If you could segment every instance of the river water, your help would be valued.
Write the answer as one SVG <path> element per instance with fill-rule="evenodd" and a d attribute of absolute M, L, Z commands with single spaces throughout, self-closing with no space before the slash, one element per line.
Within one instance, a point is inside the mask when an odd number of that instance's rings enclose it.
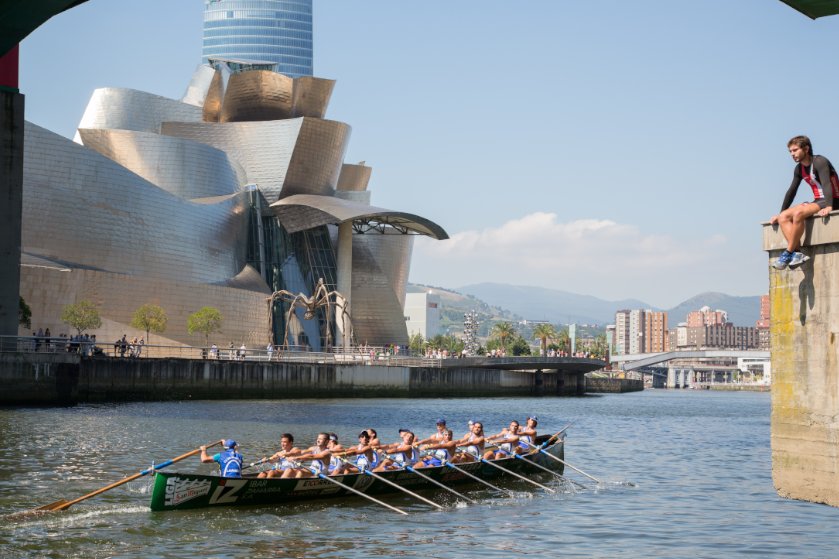
<path fill-rule="evenodd" d="M 566 448 L 566 460 L 602 481 L 597 485 L 579 474 L 573 477 L 588 489 L 554 481 L 555 495 L 518 483 L 512 498 L 474 488 L 468 491 L 478 505 L 453 504 L 445 494 L 437 497 L 453 506 L 442 512 L 400 496 L 384 498 L 411 513 L 407 518 L 357 498 L 285 507 L 236 508 L 158 513 L 149 512 L 146 477 L 64 510 L 34 519 L 0 522 L 0 557 L 248 557 L 364 558 L 371 557 L 591 557 L 839 557 L 839 509 L 778 498 L 772 486 L 769 429 L 770 397 L 765 393 L 729 393 L 651 390 L 639 393 L 578 398 L 389 400 L 385 399 L 150 403 L 0 410 L 0 515 L 83 494 L 210 441 L 235 437 L 249 462 L 268 452 L 282 431 L 294 432 L 299 443 L 313 440 L 318 431 L 335 431 L 351 442 L 362 428 L 376 427 L 384 441 L 395 440 L 396 430 L 404 426 L 430 433 L 437 418 L 443 415 L 458 435 L 465 431 L 468 418 L 480 418 L 495 432 L 512 419 L 538 414 L 543 432 L 555 432 L 571 421 Z M 169 468 L 181 471 L 211 471 L 191 458 Z"/>

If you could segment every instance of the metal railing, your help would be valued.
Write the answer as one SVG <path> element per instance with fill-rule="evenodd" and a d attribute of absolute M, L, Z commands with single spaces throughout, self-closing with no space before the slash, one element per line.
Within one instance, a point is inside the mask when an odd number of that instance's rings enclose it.
<path fill-rule="evenodd" d="M 107 357 L 121 359 L 173 358 L 205 360 L 264 362 L 332 363 L 383 366 L 440 367 L 443 359 L 439 358 L 405 355 L 393 352 L 389 347 L 355 346 L 351 348 L 335 348 L 331 351 L 312 352 L 303 346 L 267 349 L 232 347 L 201 347 L 182 345 L 139 344 L 115 342 L 105 342 L 93 339 L 79 339 L 63 337 L 13 336 L 0 336 L 0 353 L 47 354 L 70 353 L 80 354 L 84 357 Z"/>

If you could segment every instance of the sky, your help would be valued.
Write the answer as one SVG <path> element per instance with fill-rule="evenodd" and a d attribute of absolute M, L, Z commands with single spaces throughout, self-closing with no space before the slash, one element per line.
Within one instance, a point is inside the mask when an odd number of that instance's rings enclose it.
<path fill-rule="evenodd" d="M 369 187 L 374 205 L 416 214 L 435 221 L 451 235 L 449 240 L 416 239 L 409 281 L 453 289 L 482 281 L 544 287 L 615 300 L 633 298 L 667 309 L 703 291 L 743 296 L 768 293 L 768 254 L 762 250 L 762 224 L 778 211 L 794 169 L 785 144 L 793 135 L 810 135 L 815 151 L 839 163 L 839 58 L 839 15 L 813 21 L 776 0 L 585 0 L 533 0 L 518 2 L 495 0 L 314 0 L 314 75 L 338 80 L 326 117 L 353 126 L 345 162 L 365 161 L 374 169 Z M 94 88 L 127 87 L 180 99 L 201 56 L 203 0 L 145 0 L 141 3 L 92 0 L 47 22 L 22 42 L 20 88 L 26 96 L 26 119 L 71 138 Z M 800 189 L 796 201 L 807 201 L 809 190 Z"/>

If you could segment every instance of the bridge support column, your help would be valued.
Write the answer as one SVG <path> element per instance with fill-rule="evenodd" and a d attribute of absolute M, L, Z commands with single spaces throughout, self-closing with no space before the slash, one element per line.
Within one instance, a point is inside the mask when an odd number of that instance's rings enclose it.
<path fill-rule="evenodd" d="M 771 310 L 770 333 L 772 380 L 771 440 L 773 481 L 778 493 L 782 496 L 839 506 L 839 424 L 836 420 L 839 397 L 839 273 L 839 218 L 834 211 L 827 219 L 815 218 L 807 219 L 802 251 L 812 258 L 799 269 L 778 271 L 769 266 L 769 294 Z M 766 224 L 763 228 L 763 247 L 772 261 L 779 256 L 786 243 L 778 229 Z"/>
<path fill-rule="evenodd" d="M 665 385 L 666 388 L 675 388 L 676 384 L 676 369 L 670 365 L 667 370 L 667 377 Z"/>
<path fill-rule="evenodd" d="M 18 322 L 21 246 L 22 202 L 24 142 L 24 96 L 19 93 L 0 88 L 0 335 L 15 336 L 18 332 Z"/>

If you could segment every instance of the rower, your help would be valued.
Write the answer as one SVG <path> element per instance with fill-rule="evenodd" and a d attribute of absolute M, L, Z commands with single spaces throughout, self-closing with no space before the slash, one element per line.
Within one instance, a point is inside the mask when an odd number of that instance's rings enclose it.
<path fill-rule="evenodd" d="M 443 465 L 447 462 L 457 462 L 456 453 L 457 442 L 453 440 L 453 433 L 450 429 L 446 429 L 443 433 L 443 439 L 440 443 L 428 444 L 420 448 L 424 450 L 431 450 L 435 452 L 424 458 L 422 462 L 418 462 L 413 466 L 414 468 L 431 467 L 438 467 Z"/>
<path fill-rule="evenodd" d="M 443 441 L 444 436 L 443 435 L 447 428 L 446 424 L 446 420 L 443 418 L 439 418 L 436 423 L 436 432 L 428 437 L 424 439 L 417 442 L 418 445 L 431 444 L 439 443 Z"/>
<path fill-rule="evenodd" d="M 503 441 L 498 447 L 496 451 L 489 450 L 484 454 L 483 458 L 489 460 L 506 458 L 514 452 L 514 445 L 516 448 L 520 439 L 519 432 L 520 425 L 518 421 L 513 420 L 508 427 L 503 429 L 497 434 L 486 437 L 486 441 Z"/>
<path fill-rule="evenodd" d="M 294 467 L 288 459 L 298 455 L 302 452 L 299 448 L 294 447 L 294 438 L 292 434 L 288 433 L 282 433 L 280 443 L 281 449 L 275 453 L 269 458 L 263 458 L 263 462 L 270 462 L 274 463 L 271 469 L 259 473 L 257 478 L 269 478 L 280 477 L 284 471 Z"/>
<path fill-rule="evenodd" d="M 317 437 L 315 445 L 307 449 L 301 454 L 295 457 L 295 461 L 311 460 L 311 468 L 301 467 L 297 467 L 286 469 L 281 476 L 283 478 L 302 478 L 313 477 L 318 475 L 311 470 L 313 469 L 320 474 L 328 474 L 328 465 L 331 460 L 331 453 L 328 448 L 329 437 L 329 433 L 319 433 Z"/>
<path fill-rule="evenodd" d="M 378 454 L 372 447 L 369 429 L 358 434 L 358 445 L 345 451 L 347 455 L 352 454 L 356 455 L 355 465 L 349 463 L 344 460 L 339 467 L 335 469 L 332 475 L 341 475 L 347 473 L 359 473 L 362 469 L 373 471 L 380 467 Z"/>
<path fill-rule="evenodd" d="M 393 453 L 392 457 L 383 459 L 380 468 L 382 471 L 389 470 L 403 469 L 407 466 L 413 466 L 420 461 L 419 453 L 414 444 L 415 437 L 414 433 L 406 429 L 400 429 L 399 434 L 402 440 L 402 443 L 394 443 L 382 448 L 386 453 Z"/>
<path fill-rule="evenodd" d="M 465 452 L 458 453 L 457 457 L 458 461 L 471 461 L 479 459 L 483 456 L 484 451 L 485 437 L 483 430 L 483 424 L 479 421 L 474 421 L 471 433 L 465 437 L 456 442 L 458 446 L 466 446 Z"/>
<path fill-rule="evenodd" d="M 381 446 L 381 444 L 378 438 L 377 432 L 374 428 L 369 428 L 365 430 L 368 433 L 370 441 L 370 447 L 377 448 Z"/>
<path fill-rule="evenodd" d="M 335 433 L 329 433 L 328 449 L 333 453 L 329 465 L 329 472 L 331 476 L 338 469 L 339 469 L 342 463 L 336 454 L 345 450 L 343 446 L 338 441 L 338 435 Z"/>
<path fill-rule="evenodd" d="M 207 455 L 205 444 L 200 447 L 201 452 L 200 459 L 202 463 L 218 462 L 220 470 L 220 476 L 228 478 L 242 478 L 241 474 L 243 461 L 243 456 L 236 451 L 237 443 L 232 439 L 226 439 L 223 443 L 225 450 L 212 456 Z"/>
<path fill-rule="evenodd" d="M 528 416 L 528 418 L 525 426 L 519 428 L 519 443 L 516 452 L 520 454 L 530 452 L 532 447 L 535 443 L 537 436 L 537 432 L 536 428 L 538 423 L 538 418 L 534 415 Z"/>
<path fill-rule="evenodd" d="M 471 433 L 474 422 L 474 420 L 473 419 L 469 419 L 467 423 L 468 426 L 467 431 L 461 438 L 465 438 L 468 437 Z"/>

